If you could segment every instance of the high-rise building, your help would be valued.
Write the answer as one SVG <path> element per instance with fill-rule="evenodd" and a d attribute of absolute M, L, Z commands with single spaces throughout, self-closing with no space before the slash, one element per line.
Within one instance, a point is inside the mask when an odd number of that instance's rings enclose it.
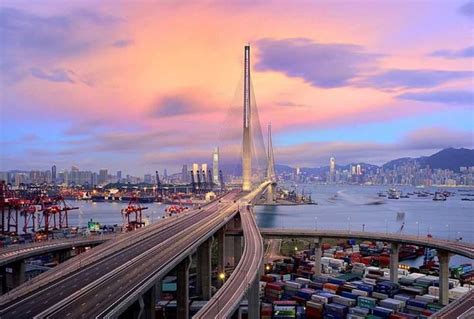
<path fill-rule="evenodd" d="M 118 170 L 120 171 L 117 171 L 116 175 L 118 183 L 119 182 L 121 182 L 122 178 L 122 171 Z"/>
<path fill-rule="evenodd" d="M 195 163 L 193 163 L 192 166 L 192 170 L 195 182 L 197 182 L 197 175 L 199 172 L 199 164 Z"/>
<path fill-rule="evenodd" d="M 52 182 L 55 186 L 56 183 L 57 175 L 57 170 L 56 165 L 53 165 L 51 169 L 51 172 Z"/>
<path fill-rule="evenodd" d="M 206 176 L 207 174 L 207 165 L 208 164 L 204 163 L 201 165 L 201 170 L 205 172 Z"/>
<path fill-rule="evenodd" d="M 185 164 L 184 163 L 182 167 L 182 171 L 181 175 L 182 174 L 181 178 L 183 183 L 187 183 L 189 180 L 188 170 L 188 166 Z"/>
<path fill-rule="evenodd" d="M 335 157 L 334 156 L 330 158 L 329 169 L 329 181 L 330 183 L 334 183 L 335 181 L 336 162 Z"/>
<path fill-rule="evenodd" d="M 218 184 L 219 184 L 219 148 L 217 147 L 214 148 L 212 159 L 213 157 L 212 171 L 213 183 Z"/>
<path fill-rule="evenodd" d="M 67 187 L 69 184 L 69 172 L 66 170 L 64 170 L 63 175 L 63 182 Z"/>
<path fill-rule="evenodd" d="M 168 175 L 166 167 L 163 172 L 163 175 L 164 179 L 167 179 Z"/>
<path fill-rule="evenodd" d="M 356 174 L 358 175 L 362 175 L 362 171 L 361 166 L 360 164 L 357 164 L 356 170 Z"/>
<path fill-rule="evenodd" d="M 352 174 L 350 175 L 356 175 L 356 166 L 355 166 L 351 164 L 350 169 L 351 169 L 350 173 Z"/>
<path fill-rule="evenodd" d="M 144 183 L 148 183 L 151 184 L 152 182 L 152 175 L 150 174 L 145 174 L 144 177 Z"/>
<path fill-rule="evenodd" d="M 101 184 L 105 184 L 108 180 L 108 170 L 106 169 L 101 169 L 99 170 L 98 183 Z"/>

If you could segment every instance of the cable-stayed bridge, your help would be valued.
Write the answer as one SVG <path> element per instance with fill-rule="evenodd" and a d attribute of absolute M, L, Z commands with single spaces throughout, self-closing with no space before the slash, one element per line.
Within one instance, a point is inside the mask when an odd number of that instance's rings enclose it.
<path fill-rule="evenodd" d="M 194 318 L 229 318 L 235 313 L 244 297 L 248 300 L 249 318 L 259 318 L 259 278 L 264 254 L 262 234 L 268 238 L 301 237 L 320 239 L 327 237 L 382 238 L 381 234 L 332 232 L 295 230 L 258 230 L 251 205 L 264 195 L 268 202 L 274 201 L 275 174 L 271 127 L 268 127 L 267 149 L 256 146 L 255 135 L 261 135 L 260 126 L 253 125 L 257 116 L 250 74 L 250 46 L 245 46 L 244 53 L 242 140 L 242 190 L 235 190 L 204 206 L 138 230 L 108 239 L 105 243 L 63 263 L 0 297 L 0 318 L 154 318 L 156 296 L 159 292 L 162 280 L 169 272 L 177 275 L 177 318 L 189 318 L 190 278 L 190 268 L 195 263 L 197 272 L 196 289 L 201 299 L 207 301 Z M 462 254 L 471 258 L 474 256 L 474 246 L 469 244 L 462 245 L 440 240 L 426 241 L 406 237 L 402 238 L 385 234 L 384 240 L 392 243 L 391 268 L 396 270 L 398 266 L 398 243 L 406 242 L 438 248 L 440 259 L 440 300 L 447 304 L 448 266 L 450 253 Z M 48 251 L 48 247 L 33 246 L 13 253 L 16 257 L 9 261 L 12 252 L 0 252 L 0 267 L 3 272 L 14 263 L 13 271 L 21 270 L 22 256 Z M 234 270 L 213 296 L 211 286 L 213 272 L 211 259 L 212 247 L 217 247 L 217 272 L 224 274 L 227 260 L 231 257 L 235 266 Z M 266 168 L 256 170 L 254 166 L 259 166 L 257 152 L 265 154 Z M 57 249 L 59 244 L 69 247 L 67 242 L 50 245 L 50 250 Z M 391 271 L 391 279 L 397 281 L 397 271 Z"/>

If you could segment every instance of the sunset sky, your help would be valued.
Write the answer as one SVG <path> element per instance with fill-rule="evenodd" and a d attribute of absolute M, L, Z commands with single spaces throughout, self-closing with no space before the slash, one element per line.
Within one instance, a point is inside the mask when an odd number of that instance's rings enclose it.
<path fill-rule="evenodd" d="M 1 133 L 0 170 L 21 169 L 48 169 L 55 163 L 60 170 L 75 165 L 82 170 L 122 170 L 126 173 L 141 174 L 164 168 L 176 173 L 182 164 L 210 162 L 213 147 L 232 143 L 220 134 L 225 128 L 225 116 L 234 99 L 242 73 L 243 46 L 249 42 L 252 48 L 252 80 L 262 127 L 272 121 L 276 163 L 310 167 L 327 165 L 330 156 L 335 156 L 338 163 L 365 162 L 380 164 L 397 157 L 428 155 L 446 147 L 474 147 L 474 68 L 474 1 L 441 0 L 405 1 L 364 0 L 290 1 L 15 1 L 2 0 L 0 10 L 0 127 Z"/>

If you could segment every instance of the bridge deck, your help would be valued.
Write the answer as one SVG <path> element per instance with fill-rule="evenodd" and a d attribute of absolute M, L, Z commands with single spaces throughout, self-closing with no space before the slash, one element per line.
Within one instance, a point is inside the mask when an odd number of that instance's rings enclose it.
<path fill-rule="evenodd" d="M 261 228 L 260 230 L 263 237 L 268 238 L 310 238 L 321 237 L 319 238 L 355 239 L 379 241 L 391 242 L 405 244 L 409 244 L 426 247 L 434 248 L 447 251 L 450 253 L 459 255 L 474 259 L 474 244 L 465 242 L 451 241 L 443 239 L 423 237 L 408 234 L 392 233 L 367 232 L 340 230 L 321 230 L 299 229 L 277 229 Z"/>

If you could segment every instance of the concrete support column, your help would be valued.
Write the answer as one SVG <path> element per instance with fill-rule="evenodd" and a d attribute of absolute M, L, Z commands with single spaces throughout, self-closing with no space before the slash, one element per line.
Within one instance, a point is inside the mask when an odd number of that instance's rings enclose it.
<path fill-rule="evenodd" d="M 266 196 L 266 204 L 271 204 L 275 202 L 274 187 L 275 186 L 271 185 L 267 187 Z"/>
<path fill-rule="evenodd" d="M 443 305 L 447 305 L 449 302 L 449 263 L 450 257 L 448 252 L 443 250 L 438 250 L 437 254 L 439 262 L 439 302 Z"/>
<path fill-rule="evenodd" d="M 156 300 L 161 300 L 162 288 L 162 282 L 161 280 L 159 281 L 155 284 Z"/>
<path fill-rule="evenodd" d="M 146 292 L 142 298 L 143 298 L 143 309 L 140 310 L 142 315 L 141 318 L 148 319 L 155 319 L 155 314 L 156 292 L 156 285 L 154 285 Z"/>
<path fill-rule="evenodd" d="M 6 266 L 4 265 L 5 266 L 0 266 L 1 285 L 1 294 L 5 294 L 8 290 L 7 281 Z"/>
<path fill-rule="evenodd" d="M 189 258 L 185 258 L 182 262 L 178 264 L 177 269 L 177 319 L 189 319 L 189 274 L 190 262 Z"/>
<path fill-rule="evenodd" d="M 209 300 L 211 297 L 211 249 L 212 239 L 210 238 L 199 246 L 197 252 L 197 293 L 202 296 L 203 300 Z"/>
<path fill-rule="evenodd" d="M 398 278 L 399 258 L 399 244 L 397 243 L 392 243 L 391 245 L 390 260 L 390 280 L 393 282 L 397 283 L 398 282 Z"/>
<path fill-rule="evenodd" d="M 233 245 L 234 247 L 234 266 L 238 266 L 237 265 L 240 260 L 242 253 L 242 236 L 235 236 Z"/>
<path fill-rule="evenodd" d="M 259 319 L 260 317 L 260 307 L 259 286 L 259 279 L 260 277 L 258 273 L 257 275 L 251 284 L 248 290 L 247 289 L 248 311 L 248 318 L 251 319 Z"/>
<path fill-rule="evenodd" d="M 20 260 L 22 261 L 17 261 L 13 263 L 11 268 L 12 268 L 13 287 L 15 288 L 19 286 L 23 283 L 25 282 L 25 264 L 24 260 Z"/>
<path fill-rule="evenodd" d="M 225 229 L 221 228 L 217 233 L 218 256 L 217 261 L 218 274 L 225 272 Z M 222 286 L 222 281 L 218 279 L 218 287 Z"/>
<path fill-rule="evenodd" d="M 316 276 L 317 276 L 321 275 L 322 271 L 321 270 L 322 267 L 321 260 L 322 255 L 321 244 L 322 239 L 318 237 L 318 238 L 315 239 L 315 267 L 314 271 Z"/>

